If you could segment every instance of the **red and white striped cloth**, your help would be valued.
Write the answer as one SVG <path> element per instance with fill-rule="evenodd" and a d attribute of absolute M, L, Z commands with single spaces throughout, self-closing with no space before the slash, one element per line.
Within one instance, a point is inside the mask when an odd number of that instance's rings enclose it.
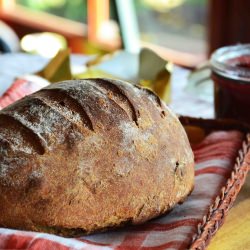
<path fill-rule="evenodd" d="M 49 234 L 29 232 L 0 228 L 0 249 L 30 249 L 35 250 L 54 249 L 58 250 L 81 249 L 95 250 L 102 249 L 131 250 L 140 249 L 145 250 L 152 249 L 156 250 L 169 249 L 187 249 L 191 242 L 193 237 L 197 232 L 197 224 L 202 221 L 203 216 L 207 214 L 209 207 L 220 193 L 221 188 L 225 185 L 227 179 L 230 175 L 238 150 L 242 144 L 243 136 L 241 133 L 236 131 L 226 132 L 221 131 L 212 133 L 200 144 L 194 147 L 194 151 L 196 164 L 195 169 L 195 187 L 192 193 L 186 201 L 181 205 L 177 205 L 169 214 L 139 226 L 129 227 L 115 231 L 97 234 L 73 239 L 61 237 Z"/>
<path fill-rule="evenodd" d="M 193 146 L 195 158 L 195 187 L 192 193 L 182 205 L 178 205 L 168 214 L 160 218 L 151 221 L 142 225 L 115 230 L 110 232 L 94 234 L 94 235 L 77 238 L 65 238 L 50 234 L 30 232 L 3 228 L 0 228 L 0 249 L 9 249 L 52 250 L 67 250 L 71 249 L 84 250 L 112 249 L 119 250 L 131 250 L 140 249 L 144 250 L 151 249 L 157 250 L 166 249 L 187 249 L 191 242 L 193 237 L 197 232 L 197 226 L 202 220 L 203 216 L 207 214 L 209 207 L 220 193 L 221 188 L 225 185 L 228 178 L 232 170 L 237 153 L 242 144 L 243 136 L 240 132 L 234 131 L 225 132 L 221 131 L 214 132 L 209 135 L 198 145 Z M 0 97 L 0 104 L 3 102 Z"/>
<path fill-rule="evenodd" d="M 24 97 L 25 96 L 37 91 L 46 86 L 49 85 L 49 82 L 43 78 L 40 77 L 35 75 L 27 75 L 15 80 L 11 86 L 10 87 L 3 95 L 0 99 L 0 109 L 7 107 L 7 106 L 16 101 Z"/>

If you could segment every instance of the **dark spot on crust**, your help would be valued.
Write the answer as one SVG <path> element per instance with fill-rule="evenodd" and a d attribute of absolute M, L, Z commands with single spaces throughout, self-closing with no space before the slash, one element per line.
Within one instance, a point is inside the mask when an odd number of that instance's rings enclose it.
<path fill-rule="evenodd" d="M 140 85 L 136 84 L 132 86 L 136 87 L 138 89 L 142 89 L 142 87 Z"/>
<path fill-rule="evenodd" d="M 177 161 L 175 165 L 175 167 L 174 171 L 176 172 L 177 171 L 179 166 L 179 162 Z"/>
<path fill-rule="evenodd" d="M 161 116 L 163 119 L 166 115 L 166 112 L 164 111 L 165 110 L 161 111 Z"/>
<path fill-rule="evenodd" d="M 27 198 L 30 193 L 34 192 L 34 191 L 39 189 L 42 188 L 44 180 L 41 176 L 37 176 L 32 174 L 28 176 L 26 184 L 24 188 L 23 197 L 23 198 Z"/>
<path fill-rule="evenodd" d="M 176 175 L 177 175 L 181 180 L 184 176 L 185 169 L 182 164 L 178 163 L 180 162 L 178 160 L 175 165 L 175 169 L 174 170 Z"/>
<path fill-rule="evenodd" d="M 183 177 L 184 176 L 183 169 L 180 169 L 180 176 Z"/>
<path fill-rule="evenodd" d="M 60 101 L 59 103 L 61 106 L 65 106 L 65 102 L 64 101 Z"/>
<path fill-rule="evenodd" d="M 34 208 L 40 210 L 45 210 L 47 206 L 48 208 L 50 201 L 49 199 L 39 198 L 37 202 L 34 204 Z"/>
<path fill-rule="evenodd" d="M 41 178 L 32 176 L 33 177 L 29 177 L 28 180 L 28 187 L 29 189 L 36 188 L 40 187 L 42 183 L 42 179 Z"/>

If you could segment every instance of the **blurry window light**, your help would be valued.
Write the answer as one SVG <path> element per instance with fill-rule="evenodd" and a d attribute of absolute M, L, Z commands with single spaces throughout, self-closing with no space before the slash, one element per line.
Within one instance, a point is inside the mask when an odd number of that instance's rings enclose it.
<path fill-rule="evenodd" d="M 203 57 L 205 56 L 207 48 L 206 37 L 206 25 L 208 5 L 208 0 L 139 0 L 136 4 L 136 11 L 137 15 L 141 41 L 163 47 L 175 51 L 192 54 Z"/>
<path fill-rule="evenodd" d="M 113 20 L 109 20 L 102 23 L 97 35 L 97 36 L 99 40 L 108 41 L 118 41 L 120 37 L 119 36 L 119 27 L 117 23 Z"/>
<path fill-rule="evenodd" d="M 146 5 L 147 5 L 152 8 L 158 11 L 163 12 L 170 9 L 177 7 L 182 4 L 185 0 L 142 0 L 142 2 Z"/>
<path fill-rule="evenodd" d="M 43 32 L 45 33 L 40 33 L 30 34 L 23 37 L 21 41 L 21 47 L 25 52 L 32 53 L 40 55 L 44 57 L 50 58 L 55 56 L 59 50 L 63 49 L 67 47 L 67 43 L 64 37 L 55 33 Z"/>

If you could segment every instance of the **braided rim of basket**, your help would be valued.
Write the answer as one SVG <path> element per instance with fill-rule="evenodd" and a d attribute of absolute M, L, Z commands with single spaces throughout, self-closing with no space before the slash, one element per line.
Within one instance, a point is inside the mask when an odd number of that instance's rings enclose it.
<path fill-rule="evenodd" d="M 198 224 L 197 231 L 196 235 L 193 236 L 191 245 L 190 249 L 196 250 L 200 250 L 205 249 L 211 239 L 222 225 L 228 212 L 232 206 L 240 190 L 243 185 L 248 172 L 250 169 L 250 134 L 247 134 L 247 137 L 243 144 L 242 148 L 240 149 L 233 169 L 230 177 L 227 181 L 226 185 L 221 189 L 221 194 L 216 197 L 215 201 L 209 208 L 208 214 L 204 216 L 202 222 Z"/>

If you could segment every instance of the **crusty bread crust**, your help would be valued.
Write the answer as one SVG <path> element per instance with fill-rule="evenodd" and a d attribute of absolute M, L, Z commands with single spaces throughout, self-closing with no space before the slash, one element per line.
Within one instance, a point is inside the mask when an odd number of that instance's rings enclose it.
<path fill-rule="evenodd" d="M 161 101 L 154 93 L 148 90 L 122 81 L 106 79 L 88 79 L 82 80 L 67 81 L 51 85 L 11 105 L 0 112 L 0 226 L 38 231 L 52 232 L 67 236 L 92 232 L 129 223 L 138 224 L 165 213 L 189 194 L 193 188 L 194 176 L 194 158 L 186 134 L 178 119 Z"/>

